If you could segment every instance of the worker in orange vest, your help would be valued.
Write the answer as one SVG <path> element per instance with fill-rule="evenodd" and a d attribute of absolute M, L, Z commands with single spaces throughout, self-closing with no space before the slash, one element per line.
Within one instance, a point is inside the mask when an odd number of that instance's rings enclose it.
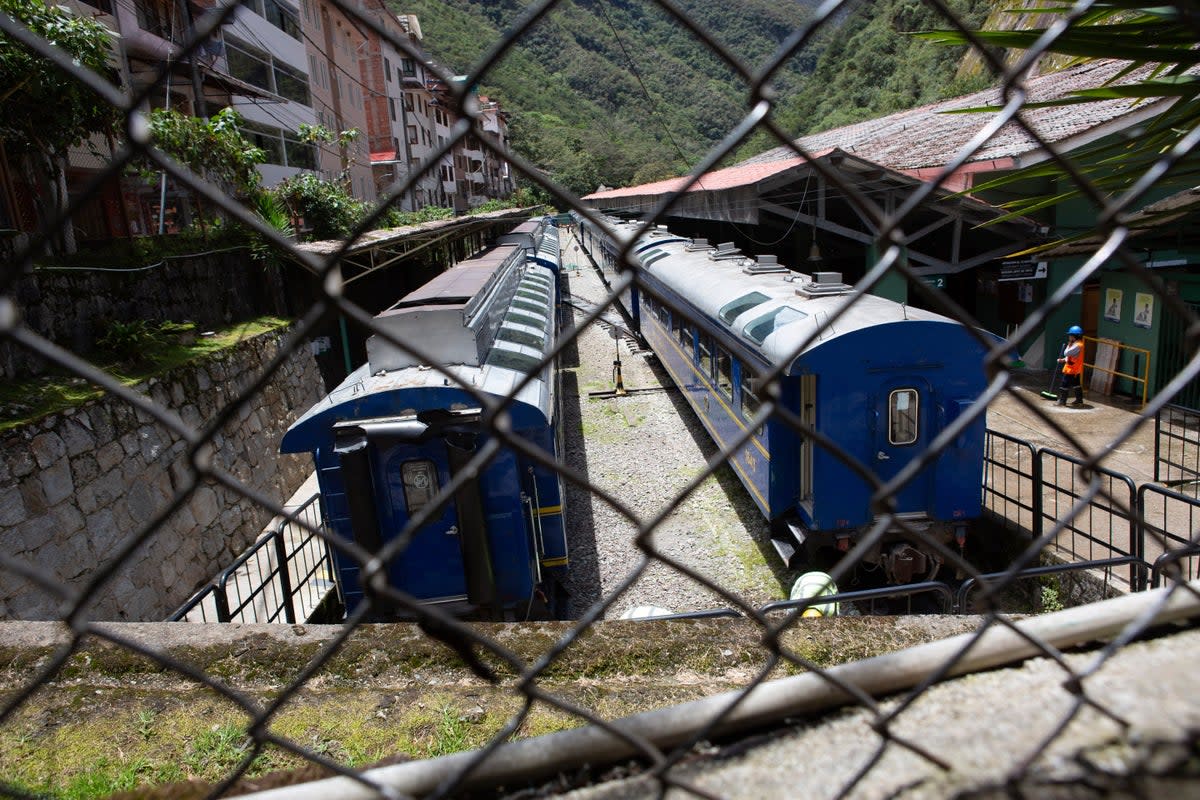
<path fill-rule="evenodd" d="M 1078 406 L 1083 405 L 1083 395 L 1081 381 L 1084 362 L 1084 353 L 1083 330 L 1079 325 L 1073 325 L 1068 330 L 1068 343 L 1058 361 L 1062 365 L 1061 369 L 1063 377 L 1061 389 L 1057 401 L 1059 405 L 1065 405 L 1068 392 L 1073 388 L 1075 392 L 1075 399 L 1071 405 Z"/>

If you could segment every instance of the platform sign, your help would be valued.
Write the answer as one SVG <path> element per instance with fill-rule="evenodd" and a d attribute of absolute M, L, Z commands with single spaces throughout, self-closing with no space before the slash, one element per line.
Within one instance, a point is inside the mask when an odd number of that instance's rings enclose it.
<path fill-rule="evenodd" d="M 934 289 L 942 290 L 946 288 L 946 275 L 930 275 L 928 276 L 922 276 L 921 280 Z"/>
<path fill-rule="evenodd" d="M 998 281 L 1013 281 L 1044 280 L 1047 276 L 1047 261 L 1036 262 L 1031 260 L 1012 260 L 1001 262 Z"/>

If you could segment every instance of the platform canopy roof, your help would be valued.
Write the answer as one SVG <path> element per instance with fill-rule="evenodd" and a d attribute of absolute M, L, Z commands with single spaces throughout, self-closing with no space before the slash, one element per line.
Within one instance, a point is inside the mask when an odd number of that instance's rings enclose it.
<path fill-rule="evenodd" d="M 726 168 L 706 172 L 694 181 L 686 177 L 596 192 L 583 198 L 592 208 L 614 214 L 760 226 L 758 232 L 811 230 L 813 239 L 851 249 L 878 244 L 881 230 L 896 221 L 911 264 L 918 274 L 950 274 L 991 262 L 1040 242 L 1047 232 L 1030 219 L 999 220 L 1003 210 L 968 195 L 981 174 L 1011 170 L 1043 161 L 1050 156 L 1030 131 L 1058 150 L 1068 151 L 1140 123 L 1162 111 L 1165 101 L 1108 100 L 1070 105 L 1026 108 L 1020 113 L 1027 127 L 1011 120 L 997 129 L 981 147 L 972 143 L 995 119 L 995 112 L 957 113 L 965 110 L 1003 106 L 1006 96 L 1000 88 L 988 90 L 809 135 Z M 1120 84 L 1139 79 L 1141 72 L 1119 75 L 1128 62 L 1105 60 L 1031 78 L 1025 82 L 1025 104 L 1046 102 L 1117 79 Z"/>

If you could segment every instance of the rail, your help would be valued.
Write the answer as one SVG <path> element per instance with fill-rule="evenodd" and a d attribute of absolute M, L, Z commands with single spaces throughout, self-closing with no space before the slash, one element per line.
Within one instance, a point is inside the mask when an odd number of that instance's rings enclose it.
<path fill-rule="evenodd" d="M 1127 556 L 1133 558 L 1126 587 L 1134 592 L 1145 588 L 1146 574 L 1133 563 L 1144 561 L 1144 545 L 1137 515 L 1136 486 L 1131 478 L 1104 467 L 1093 467 L 1084 475 L 1085 459 L 1050 449 L 1039 449 L 1041 510 L 1036 537 L 1054 535 L 1049 545 L 1070 561 L 1086 561 Z"/>
<path fill-rule="evenodd" d="M 1092 374 L 1089 381 L 1090 391 L 1099 391 L 1107 396 L 1113 393 L 1115 378 L 1127 379 L 1140 388 L 1140 400 L 1142 407 L 1147 403 L 1149 395 L 1151 360 L 1151 350 L 1127 344 L 1113 339 L 1085 336 L 1084 340 L 1094 343 L 1095 347 L 1089 347 L 1088 352 L 1094 353 L 1092 363 L 1083 364 Z M 1118 367 L 1125 352 L 1132 354 L 1135 373 L 1122 372 Z M 1107 366 L 1099 362 L 1101 358 L 1115 366 Z M 1097 379 L 1096 372 L 1103 376 Z"/>
<path fill-rule="evenodd" d="M 333 563 L 326 544 L 319 532 L 321 525 L 320 496 L 314 496 L 261 536 L 256 543 L 206 585 L 197 591 L 169 617 L 167 621 L 268 623 L 305 621 L 325 603 L 329 594 L 337 591 L 333 578 Z"/>
<path fill-rule="evenodd" d="M 1154 481 L 1171 486 L 1175 486 L 1200 481 L 1200 411 L 1168 403 L 1155 413 L 1154 446 Z"/>

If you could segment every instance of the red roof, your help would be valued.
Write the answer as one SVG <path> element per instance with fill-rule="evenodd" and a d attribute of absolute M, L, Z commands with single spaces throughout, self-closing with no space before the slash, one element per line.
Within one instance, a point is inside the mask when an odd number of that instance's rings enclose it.
<path fill-rule="evenodd" d="M 370 153 L 370 159 L 372 163 L 378 163 L 391 162 L 395 161 L 397 155 L 396 151 L 382 151 Z"/>
<path fill-rule="evenodd" d="M 768 163 L 746 163 L 706 173 L 695 183 L 688 188 L 687 192 L 711 191 L 728 189 L 751 185 L 788 169 L 805 163 L 805 159 L 796 157 L 772 161 Z M 587 195 L 584 199 L 606 199 L 633 196 L 663 194 L 677 191 L 688 182 L 686 176 L 633 187 L 606 190 Z"/>

